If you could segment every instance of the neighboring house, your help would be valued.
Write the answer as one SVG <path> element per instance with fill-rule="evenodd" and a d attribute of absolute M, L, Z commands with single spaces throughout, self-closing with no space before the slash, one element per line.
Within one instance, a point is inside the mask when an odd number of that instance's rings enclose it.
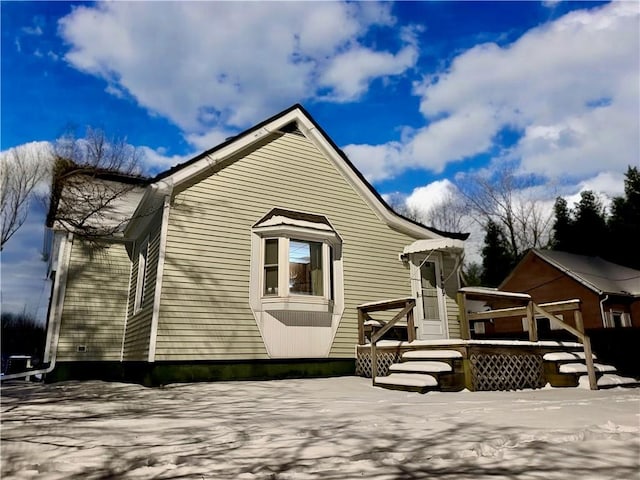
<path fill-rule="evenodd" d="M 395 214 L 302 107 L 296 105 L 134 189 L 121 202 L 122 211 L 130 204 L 130 220 L 123 230 L 97 245 L 59 227 L 54 216 L 50 219 L 54 285 L 50 307 L 46 361 L 55 362 L 54 379 L 69 376 L 107 376 L 104 372 L 120 371 L 125 376 L 154 383 L 183 379 L 230 378 L 290 375 L 352 373 L 358 336 L 357 304 L 412 295 L 419 298 L 415 314 L 418 338 L 459 338 L 456 299 L 465 234 L 450 234 L 428 228 Z"/>
<path fill-rule="evenodd" d="M 535 303 L 542 303 L 573 299 L 581 299 L 581 308 L 585 329 L 617 328 L 624 327 L 640 327 L 640 271 L 608 262 L 598 257 L 591 257 L 558 251 L 531 249 L 498 288 L 503 291 L 529 293 Z M 519 318 L 503 319 L 494 323 L 485 323 L 485 333 L 523 332 L 525 323 Z M 539 327 L 544 331 L 555 326 L 539 320 Z M 563 319 L 573 324 L 572 318 Z"/>

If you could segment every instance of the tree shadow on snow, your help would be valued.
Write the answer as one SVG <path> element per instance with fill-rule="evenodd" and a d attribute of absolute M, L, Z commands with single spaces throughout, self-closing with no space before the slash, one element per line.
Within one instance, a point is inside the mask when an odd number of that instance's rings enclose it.
<path fill-rule="evenodd" d="M 511 427 L 499 429 L 481 421 L 464 422 L 454 418 L 435 418 L 428 415 L 428 403 L 404 405 L 351 402 L 347 393 L 338 398 L 316 394 L 291 395 L 301 381 L 235 382 L 178 385 L 154 390 L 135 385 L 90 382 L 49 385 L 2 385 L 2 476 L 19 478 L 67 469 L 63 478 L 74 479 L 147 478 L 152 479 L 340 479 L 398 479 L 439 478 L 446 479 L 633 478 L 638 472 L 638 441 L 630 434 L 583 429 L 566 432 L 525 431 Z M 423 406 L 425 415 L 415 410 Z"/>

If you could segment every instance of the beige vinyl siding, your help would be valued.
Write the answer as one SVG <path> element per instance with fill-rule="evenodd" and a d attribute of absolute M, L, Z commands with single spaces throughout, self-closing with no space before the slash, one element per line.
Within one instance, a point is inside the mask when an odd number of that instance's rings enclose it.
<path fill-rule="evenodd" d="M 60 361 L 105 360 L 120 360 L 120 356 L 126 311 L 129 280 L 130 264 L 125 245 L 116 243 L 98 247 L 92 246 L 76 238 L 72 245 L 56 359 Z M 78 346 L 86 346 L 86 352 L 77 352 Z"/>
<path fill-rule="evenodd" d="M 345 311 L 330 352 L 331 357 L 353 357 L 357 334 L 357 305 L 364 302 L 411 295 L 408 268 L 399 261 L 398 254 L 414 239 L 389 228 L 350 185 L 332 163 L 305 138 L 294 134 L 285 134 L 268 142 L 239 160 L 178 194 L 171 208 L 170 215 L 155 360 L 235 359 L 251 359 L 268 358 L 262 338 L 249 306 L 249 278 L 252 225 L 274 207 L 325 215 L 343 239 Z"/>
<path fill-rule="evenodd" d="M 148 359 L 154 298 L 156 285 L 160 245 L 161 213 L 160 211 L 151 223 L 150 230 L 141 236 L 140 243 L 144 242 L 148 234 L 148 251 L 143 300 L 139 311 L 134 313 L 134 307 L 138 273 L 139 251 L 137 247 L 134 251 L 131 272 L 131 282 L 129 292 L 128 310 L 130 317 L 127 321 L 123 352 L 123 360 L 133 360 L 144 361 Z"/>
<path fill-rule="evenodd" d="M 458 274 L 454 270 L 457 266 L 456 259 L 448 256 L 443 257 L 443 276 L 446 280 L 445 285 L 445 300 L 448 324 L 449 338 L 461 338 L 459 315 L 456 295 L 459 288 Z"/>

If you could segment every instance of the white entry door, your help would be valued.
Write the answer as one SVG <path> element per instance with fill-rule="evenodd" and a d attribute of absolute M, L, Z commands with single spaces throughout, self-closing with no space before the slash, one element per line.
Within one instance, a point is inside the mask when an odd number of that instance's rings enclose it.
<path fill-rule="evenodd" d="M 433 253 L 430 257 L 416 256 L 411 264 L 413 293 L 416 298 L 416 321 L 418 329 L 418 339 L 425 340 L 443 339 L 448 338 L 448 333 L 444 303 L 444 295 L 440 284 L 441 272 L 439 255 Z"/>

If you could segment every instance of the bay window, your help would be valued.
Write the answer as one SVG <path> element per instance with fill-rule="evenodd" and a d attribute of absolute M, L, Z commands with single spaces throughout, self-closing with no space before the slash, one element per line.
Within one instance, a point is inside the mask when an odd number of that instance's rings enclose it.
<path fill-rule="evenodd" d="M 280 311 L 284 310 L 297 311 L 332 312 L 334 308 L 336 285 L 342 285 L 341 239 L 324 216 L 275 209 L 253 226 L 253 260 L 254 264 L 251 289 L 257 311 Z"/>
<path fill-rule="evenodd" d="M 282 237 L 264 239 L 263 296 L 272 296 L 304 295 L 325 297 L 325 285 L 329 279 L 325 279 L 325 274 L 331 271 L 331 250 L 324 242 L 302 240 L 293 238 Z"/>

